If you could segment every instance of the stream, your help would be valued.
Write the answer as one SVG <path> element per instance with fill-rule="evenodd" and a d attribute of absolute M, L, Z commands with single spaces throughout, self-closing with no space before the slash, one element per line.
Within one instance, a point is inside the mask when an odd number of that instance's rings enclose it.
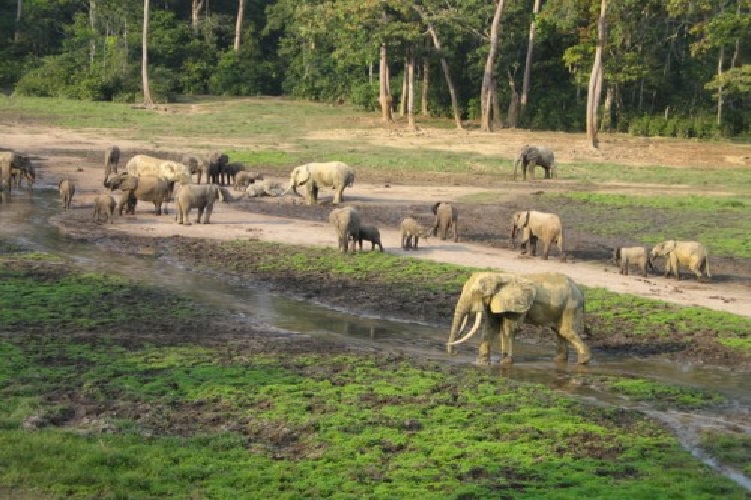
<path fill-rule="evenodd" d="M 174 289 L 201 303 L 215 304 L 219 308 L 227 309 L 257 324 L 265 324 L 276 329 L 337 339 L 362 350 L 394 350 L 445 363 L 472 364 L 475 355 L 449 356 L 443 352 L 447 331 L 430 324 L 401 321 L 383 317 L 363 316 L 270 293 L 250 283 L 233 282 L 188 270 L 164 257 L 114 254 L 95 245 L 77 242 L 67 238 L 49 223 L 49 218 L 59 212 L 60 206 L 56 190 L 35 189 L 33 195 L 22 189 L 14 193 L 12 203 L 1 206 L 0 237 L 30 250 L 64 255 L 90 270 L 119 273 L 141 283 Z M 591 365 L 583 368 L 571 363 L 562 368 L 552 361 L 554 348 L 517 342 L 515 346 L 515 365 L 511 368 L 491 367 L 501 375 L 516 380 L 541 384 L 593 403 L 640 410 L 669 427 L 685 448 L 702 461 L 751 491 L 751 478 L 722 466 L 699 446 L 702 430 L 712 430 L 751 433 L 751 392 L 748 385 L 748 375 L 725 369 L 680 364 L 657 359 L 609 356 L 595 351 Z M 586 377 L 599 375 L 639 377 L 723 394 L 728 401 L 720 407 L 697 411 L 659 410 L 649 403 L 636 402 L 604 390 L 599 390 L 584 382 Z"/>

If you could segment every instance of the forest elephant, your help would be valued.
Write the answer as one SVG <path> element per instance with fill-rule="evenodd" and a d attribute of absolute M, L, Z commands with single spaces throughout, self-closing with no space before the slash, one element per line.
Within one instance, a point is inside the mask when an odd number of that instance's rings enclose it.
<path fill-rule="evenodd" d="M 0 152 L 0 183 L 2 183 L 4 196 L 9 201 L 13 185 L 19 186 L 21 177 L 26 177 L 28 188 L 32 187 L 35 177 L 35 172 L 33 166 L 29 157 L 12 151 Z"/>
<path fill-rule="evenodd" d="M 190 168 L 185 164 L 144 155 L 136 155 L 127 162 L 125 169 L 127 174 L 134 176 L 154 176 L 170 182 L 180 181 L 181 182 L 189 181 L 191 178 Z"/>
<path fill-rule="evenodd" d="M 353 186 L 355 177 L 355 173 L 353 169 L 344 163 L 337 161 L 322 163 L 310 163 L 302 165 L 293 169 L 290 175 L 290 182 L 288 190 L 297 194 L 297 187 L 305 185 L 305 197 L 307 204 L 316 205 L 318 196 L 318 190 L 323 187 L 332 188 L 335 192 L 332 204 L 338 204 L 342 202 L 342 196 L 344 188 Z"/>
<path fill-rule="evenodd" d="M 119 165 L 120 157 L 120 150 L 118 146 L 113 146 L 106 149 L 104 155 L 104 171 L 105 173 L 104 178 L 106 179 L 113 173 L 117 173 Z"/>
<path fill-rule="evenodd" d="M 116 201 L 111 195 L 103 194 L 101 195 L 97 195 L 94 200 L 93 217 L 94 222 L 100 222 L 103 216 L 105 223 L 109 221 L 112 225 L 114 222 L 114 214 L 116 206 Z"/>
<path fill-rule="evenodd" d="M 196 223 L 201 224 L 203 215 L 203 224 L 209 224 L 215 201 L 220 200 L 226 203 L 229 202 L 230 196 L 226 189 L 214 184 L 207 185 L 189 184 L 176 184 L 175 191 L 176 218 L 179 224 L 190 225 L 189 218 L 189 213 L 192 208 L 197 208 L 197 214 Z"/>
<path fill-rule="evenodd" d="M 229 163 L 229 158 L 225 153 L 217 151 L 209 154 L 206 161 L 207 183 L 217 184 L 221 186 L 226 185 L 226 168 Z"/>
<path fill-rule="evenodd" d="M 61 198 L 64 210 L 67 210 L 71 207 L 72 199 L 75 193 L 75 185 L 71 180 L 67 179 L 60 180 L 58 185 L 60 198 Z"/>
<path fill-rule="evenodd" d="M 648 269 L 654 270 L 647 247 L 619 247 L 614 249 L 613 254 L 613 260 L 618 267 L 620 275 L 629 275 L 629 265 L 635 265 L 640 269 L 643 276 L 647 276 Z"/>
<path fill-rule="evenodd" d="M 196 184 L 200 184 L 206 170 L 206 162 L 194 155 L 182 155 L 180 163 L 181 163 L 187 166 L 191 176 L 196 174 L 197 178 Z"/>
<path fill-rule="evenodd" d="M 543 248 L 542 258 L 547 261 L 551 245 L 556 244 L 560 254 L 560 261 L 565 262 L 566 258 L 564 247 L 564 239 L 562 226 L 559 215 L 552 213 L 533 211 L 518 211 L 512 215 L 512 229 L 511 238 L 512 248 L 516 248 L 516 236 L 521 233 L 521 244 L 524 248 L 521 255 L 525 255 L 529 251 L 533 257 L 536 253 L 536 246 L 539 239 L 543 243 Z"/>
<path fill-rule="evenodd" d="M 374 226 L 363 226 L 361 225 L 358 232 L 357 239 L 358 244 L 361 251 L 363 247 L 363 241 L 371 241 L 371 251 L 373 251 L 377 245 L 382 253 L 384 251 L 383 246 L 381 240 L 380 232 L 378 228 Z"/>
<path fill-rule="evenodd" d="M 694 273 L 699 281 L 702 277 L 711 278 L 708 265 L 708 253 L 704 245 L 697 241 L 686 241 L 666 240 L 656 245 L 652 250 L 652 258 L 667 256 L 665 267 L 665 278 L 669 277 L 671 270 L 675 275 L 676 280 L 680 280 L 680 264 L 687 267 Z"/>
<path fill-rule="evenodd" d="M 263 180 L 264 179 L 263 175 L 257 172 L 249 171 L 239 171 L 236 175 L 234 181 L 234 190 L 238 191 L 247 188 L 247 186 L 254 183 L 259 180 Z"/>
<path fill-rule="evenodd" d="M 420 237 L 428 239 L 429 232 L 420 225 L 418 221 L 411 217 L 407 217 L 401 221 L 400 227 L 401 237 L 401 248 L 406 251 L 411 250 L 417 250 Z"/>
<path fill-rule="evenodd" d="M 119 215 L 123 216 L 123 210 L 127 208 L 126 213 L 133 215 L 135 211 L 135 201 L 137 200 L 153 202 L 156 215 L 162 215 L 162 204 L 165 204 L 164 214 L 167 214 L 166 203 L 169 198 L 172 187 L 172 183 L 156 176 L 134 176 L 122 171 L 122 173 L 112 175 L 105 182 L 105 186 L 112 191 L 119 189 L 122 193 L 118 208 Z"/>
<path fill-rule="evenodd" d="M 330 223 L 334 226 L 338 240 L 338 249 L 345 253 L 348 251 L 349 242 L 352 241 L 352 253 L 356 252 L 356 243 L 360 227 L 360 216 L 356 209 L 351 207 L 345 207 L 343 208 L 337 208 L 332 210 L 329 216 Z"/>
<path fill-rule="evenodd" d="M 453 233 L 454 243 L 458 242 L 458 228 L 457 224 L 458 216 L 458 210 L 451 203 L 440 202 L 432 205 L 432 211 L 435 216 L 435 222 L 432 231 L 433 236 L 439 235 L 442 241 L 447 239 L 449 229 L 451 229 Z"/>
<path fill-rule="evenodd" d="M 557 174 L 553 150 L 546 147 L 525 145 L 521 150 L 514 164 L 514 181 L 517 177 L 517 168 L 521 162 L 523 179 L 526 180 L 527 172 L 527 168 L 529 168 L 531 180 L 535 178 L 534 173 L 535 166 L 541 166 L 545 171 L 544 178 L 549 179 L 557 177 Z"/>
<path fill-rule="evenodd" d="M 586 365 L 591 359 L 590 350 L 581 339 L 585 326 L 585 299 L 579 287 L 568 277 L 559 273 L 541 273 L 520 275 L 497 272 L 476 272 L 466 281 L 456 305 L 446 351 L 453 354 L 455 346 L 468 340 L 480 329 L 480 325 L 484 323 L 482 339 L 479 347 L 477 364 L 490 364 L 491 343 L 496 337 L 500 338 L 501 364 L 513 363 L 513 341 L 515 332 L 522 323 L 552 328 L 557 336 L 556 362 L 566 362 L 568 358 L 568 344 L 572 344 L 577 352 L 577 363 Z M 464 330 L 472 313 L 476 315 L 473 326 L 462 338 L 456 339 Z"/>

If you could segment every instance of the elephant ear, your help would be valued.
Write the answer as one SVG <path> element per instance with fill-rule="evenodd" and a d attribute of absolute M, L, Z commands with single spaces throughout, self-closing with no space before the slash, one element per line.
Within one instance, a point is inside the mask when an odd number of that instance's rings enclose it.
<path fill-rule="evenodd" d="M 492 297 L 489 304 L 490 310 L 495 313 L 502 313 L 506 312 L 517 313 L 526 313 L 532 305 L 536 296 L 536 288 L 532 282 L 523 278 L 517 276 L 513 276 Z"/>

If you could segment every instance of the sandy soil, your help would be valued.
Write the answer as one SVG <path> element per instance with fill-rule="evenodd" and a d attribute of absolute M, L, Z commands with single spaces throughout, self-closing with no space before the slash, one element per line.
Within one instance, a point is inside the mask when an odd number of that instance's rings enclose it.
<path fill-rule="evenodd" d="M 506 232 L 498 234 L 500 244 L 467 242 L 454 243 L 431 238 L 409 256 L 417 258 L 519 272 L 561 271 L 583 285 L 655 298 L 682 305 L 697 305 L 751 317 L 751 286 L 747 281 L 723 280 L 719 282 L 699 283 L 690 278 L 679 282 L 658 277 L 621 276 L 613 266 L 603 261 L 583 261 L 575 256 L 562 264 L 554 256 L 548 261 L 520 256 L 518 251 L 497 247 L 507 244 Z M 302 199 L 290 196 L 239 201 L 217 205 L 209 225 L 179 226 L 171 215 L 157 218 L 148 204 L 140 203 L 135 216 L 118 218 L 109 230 L 140 236 L 182 236 L 218 239 L 256 239 L 306 245 L 335 246 L 334 234 L 326 220 L 332 193 L 324 189 L 321 194 L 323 204 L 317 207 L 302 207 Z M 154 151 L 156 141 L 145 143 L 124 140 L 95 131 L 71 131 L 41 127 L 16 126 L 4 138 L 2 146 L 35 155 L 43 187 L 54 188 L 61 177 L 71 177 L 77 186 L 73 212 L 91 211 L 91 200 L 96 194 L 106 192 L 102 186 L 101 156 L 104 148 L 116 141 L 126 153 L 126 158 L 140 151 Z M 399 247 L 396 212 L 416 216 L 427 224 L 431 219 L 429 204 L 440 200 L 455 200 L 469 194 L 496 190 L 502 199 L 541 190 L 567 189 L 565 181 L 491 186 L 483 185 L 482 179 L 457 186 L 437 185 L 434 179 L 415 177 L 391 180 L 388 184 L 364 174 L 365 182 L 358 181 L 354 187 L 345 191 L 345 202 L 362 208 L 365 220 L 380 209 L 391 211 L 389 216 L 373 216 L 379 221 L 386 250 L 397 255 L 406 254 Z M 549 133 L 534 135 L 540 141 L 572 144 L 560 158 L 561 162 L 585 159 L 638 164 L 676 164 L 680 161 L 726 168 L 742 168 L 751 163 L 751 148 L 743 146 L 721 147 L 706 144 L 614 137 L 604 140 L 603 152 L 593 153 L 586 150 L 578 135 Z M 499 134 L 430 130 L 415 133 L 397 130 L 335 131 L 315 139 L 381 141 L 397 147 L 423 147 L 514 155 L 522 139 L 529 141 L 530 134 L 505 130 Z M 181 138 L 170 138 L 156 146 L 167 155 L 184 149 Z M 463 227 L 477 224 L 473 212 L 460 217 Z M 626 192 L 636 186 L 620 186 Z M 511 214 L 498 214 L 505 221 Z"/>

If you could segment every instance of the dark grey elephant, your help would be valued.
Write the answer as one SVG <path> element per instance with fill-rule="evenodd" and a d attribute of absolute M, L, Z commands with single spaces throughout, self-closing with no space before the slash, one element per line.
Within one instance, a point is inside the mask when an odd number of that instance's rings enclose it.
<path fill-rule="evenodd" d="M 155 176 L 143 176 L 137 177 L 123 172 L 123 173 L 113 175 L 105 181 L 105 186 L 113 191 L 119 189 L 122 193 L 118 208 L 119 215 L 123 216 L 123 212 L 127 207 L 127 213 L 134 214 L 135 210 L 135 203 L 137 200 L 153 202 L 156 215 L 162 215 L 162 204 L 165 204 L 164 214 L 167 214 L 166 204 L 171 193 L 173 183 Z"/>
<path fill-rule="evenodd" d="M 525 145 L 521 150 L 517 159 L 514 165 L 514 181 L 517 177 L 517 168 L 521 162 L 523 179 L 526 180 L 527 168 L 529 168 L 531 180 L 535 178 L 534 173 L 535 166 L 541 166 L 545 171 L 545 179 L 551 179 L 557 177 L 557 174 L 553 150 L 546 147 Z"/>
<path fill-rule="evenodd" d="M 227 175 L 226 168 L 229 162 L 228 156 L 222 152 L 213 152 L 208 156 L 206 164 L 207 179 L 207 183 L 218 184 L 222 186 L 226 185 Z"/>
<path fill-rule="evenodd" d="M 104 171 L 105 173 L 104 178 L 107 179 L 112 173 L 117 174 L 120 158 L 120 150 L 118 146 L 113 146 L 105 150 L 104 159 Z"/>

